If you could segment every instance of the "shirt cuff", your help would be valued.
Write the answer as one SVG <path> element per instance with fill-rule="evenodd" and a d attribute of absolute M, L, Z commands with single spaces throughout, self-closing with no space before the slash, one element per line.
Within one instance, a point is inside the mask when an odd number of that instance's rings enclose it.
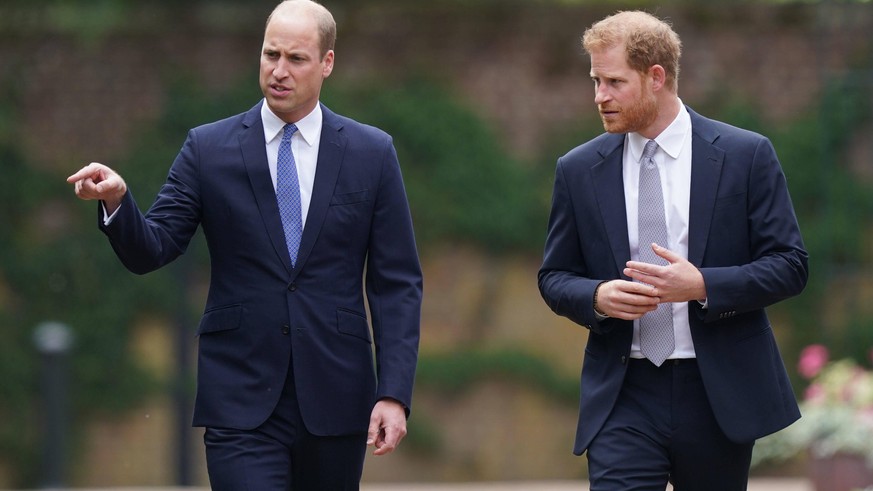
<path fill-rule="evenodd" d="M 101 199 L 100 203 L 103 213 L 103 222 L 104 226 L 108 226 L 112 222 L 116 216 L 122 205 L 121 205 L 110 215 L 107 214 L 107 210 L 104 203 Z"/>

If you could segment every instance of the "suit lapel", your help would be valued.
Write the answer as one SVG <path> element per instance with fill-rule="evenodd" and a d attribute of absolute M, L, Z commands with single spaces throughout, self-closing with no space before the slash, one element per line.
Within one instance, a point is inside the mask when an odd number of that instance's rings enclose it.
<path fill-rule="evenodd" d="M 591 167 L 593 186 L 602 219 L 614 258 L 617 271 L 620 276 L 627 263 L 631 258 L 627 228 L 627 219 L 623 181 L 622 164 L 624 135 L 609 135 L 598 150 L 603 158 L 600 162 Z"/>
<path fill-rule="evenodd" d="M 692 127 L 692 166 L 689 223 L 689 235 L 688 258 L 691 263 L 700 266 L 702 262 L 708 239 L 725 151 L 713 144 L 719 135 L 715 128 L 704 118 L 700 116 L 689 108 Z"/>
<path fill-rule="evenodd" d="M 265 224 L 265 228 L 276 253 L 287 270 L 291 272 L 290 258 L 285 241 L 275 190 L 273 186 L 266 154 L 263 125 L 260 115 L 261 102 L 247 113 L 243 121 L 244 128 L 239 137 L 241 151 L 246 169 L 260 214 Z"/>
<path fill-rule="evenodd" d="M 341 133 L 342 124 L 336 115 L 322 105 L 323 121 L 319 147 L 313 191 L 299 251 L 297 265 L 294 275 L 299 271 L 311 252 L 324 222 L 338 177 L 347 143 Z"/>
<path fill-rule="evenodd" d="M 724 157 L 724 150 L 713 144 L 719 135 L 715 128 L 704 118 L 688 108 L 692 122 L 692 169 L 689 220 L 689 245 L 688 260 L 699 267 L 702 262 L 707 243 Z M 624 135 L 608 135 L 598 151 L 603 159 L 591 168 L 592 180 L 603 223 L 613 254 L 617 270 L 620 275 L 630 257 L 622 169 Z"/>

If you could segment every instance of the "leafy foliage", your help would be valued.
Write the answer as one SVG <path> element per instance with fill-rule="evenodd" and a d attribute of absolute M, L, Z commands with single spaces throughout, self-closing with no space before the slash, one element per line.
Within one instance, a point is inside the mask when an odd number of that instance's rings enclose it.
<path fill-rule="evenodd" d="M 458 393 L 475 386 L 484 379 L 492 378 L 503 380 L 509 380 L 541 390 L 549 397 L 571 404 L 578 402 L 578 381 L 576 377 L 567 377 L 557 372 L 550 362 L 519 349 L 492 350 L 472 348 L 470 349 L 422 356 L 417 373 L 417 383 L 431 389 L 446 393 Z"/>
<path fill-rule="evenodd" d="M 870 100 L 865 87 L 846 80 L 835 80 L 827 87 L 821 99 L 820 106 L 805 117 L 772 133 L 772 138 L 784 167 L 806 246 L 810 254 L 810 281 L 804 294 L 786 303 L 784 307 L 797 331 L 789 353 L 799 353 L 806 344 L 825 341 L 837 356 L 848 356 L 858 360 L 865 360 L 873 339 L 870 335 L 871 319 L 858 313 L 849 314 L 832 332 L 822 332 L 821 325 L 830 323 L 823 317 L 832 294 L 832 284 L 847 273 L 871 269 L 869 224 L 873 210 L 873 185 L 859 179 L 847 164 L 848 143 L 859 131 L 871 122 Z"/>
<path fill-rule="evenodd" d="M 70 362 L 71 423 L 90 421 L 96 414 L 113 415 L 122 413 L 158 390 L 177 382 L 158 379 L 131 356 L 132 330 L 140 317 L 190 320 L 203 302 L 191 300 L 189 263 L 201 274 L 205 271 L 206 257 L 202 241 L 194 241 L 187 257 L 162 270 L 138 278 L 121 267 L 103 235 L 97 229 L 97 203 L 77 201 L 62 176 L 30 166 L 12 141 L 1 141 L 0 162 L 5 177 L 13 184 L 0 197 L 0 318 L 0 379 L 8 382 L 0 385 L 0 415 L 6 423 L 0 428 L 0 461 L 8 464 L 21 488 L 39 483 L 39 448 L 42 436 L 36 429 L 43 428 L 39 381 L 41 365 L 32 338 L 34 328 L 43 321 L 61 321 L 73 330 L 74 342 Z M 143 140 L 131 150 L 131 159 L 119 161 L 116 167 L 140 200 L 140 206 L 147 206 L 161 185 L 188 127 L 228 114 L 226 104 L 233 104 L 234 94 L 227 94 L 220 104 L 217 99 L 195 95 L 194 84 L 177 81 L 165 116 L 155 127 L 144 131 Z M 15 118 L 14 98 L 9 98 L 0 111 L 0 118 Z M 72 424 L 73 431 L 79 431 L 83 425 Z"/>
<path fill-rule="evenodd" d="M 0 239 L 0 378 L 0 416 L 4 421 L 0 435 L 0 457 L 17 472 L 16 478 L 22 485 L 36 482 L 37 445 L 41 436 L 35 430 L 44 426 L 40 418 L 39 363 L 32 337 L 34 327 L 45 321 L 60 321 L 70 326 L 74 334 L 74 345 L 71 355 L 71 408 L 76 421 L 95 411 L 116 412 L 130 407 L 148 393 L 154 382 L 131 358 L 128 352 L 129 330 L 142 304 L 143 293 L 120 267 L 96 227 L 96 208 L 93 203 L 80 207 L 68 206 L 73 200 L 69 187 L 57 176 L 28 166 L 17 150 L 5 144 L 0 150 L 3 172 L 15 185 L 7 187 L 2 196 Z"/>

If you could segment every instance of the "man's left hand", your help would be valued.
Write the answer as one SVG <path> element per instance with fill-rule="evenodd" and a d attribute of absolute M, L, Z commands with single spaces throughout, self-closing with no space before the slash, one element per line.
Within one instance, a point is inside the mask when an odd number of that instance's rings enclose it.
<path fill-rule="evenodd" d="M 406 413 L 402 404 L 392 399 L 382 399 L 377 402 L 371 414 L 367 441 L 367 445 L 375 446 L 374 455 L 384 455 L 390 453 L 396 448 L 407 433 L 406 420 Z"/>
<path fill-rule="evenodd" d="M 705 284 L 701 272 L 691 263 L 686 259 L 663 247 L 652 243 L 652 248 L 656 255 L 666 260 L 669 264 L 664 266 L 635 261 L 628 261 L 623 273 L 636 281 L 648 284 L 654 287 L 656 291 L 655 296 L 659 296 L 662 302 L 685 302 L 693 300 L 704 300 L 706 296 Z"/>

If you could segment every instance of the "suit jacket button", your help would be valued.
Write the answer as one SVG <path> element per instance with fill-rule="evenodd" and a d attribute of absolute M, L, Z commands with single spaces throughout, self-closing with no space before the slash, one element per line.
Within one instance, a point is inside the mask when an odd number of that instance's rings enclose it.
<path fill-rule="evenodd" d="M 622 364 L 626 364 L 627 362 L 627 356 L 623 355 L 621 357 L 621 362 Z"/>
<path fill-rule="evenodd" d="M 296 283 L 292 283 L 288 286 L 288 290 L 292 292 L 295 292 L 297 289 Z"/>
<path fill-rule="evenodd" d="M 288 335 L 290 332 L 290 327 L 287 325 L 283 325 L 282 330 L 282 334 L 284 335 Z"/>

